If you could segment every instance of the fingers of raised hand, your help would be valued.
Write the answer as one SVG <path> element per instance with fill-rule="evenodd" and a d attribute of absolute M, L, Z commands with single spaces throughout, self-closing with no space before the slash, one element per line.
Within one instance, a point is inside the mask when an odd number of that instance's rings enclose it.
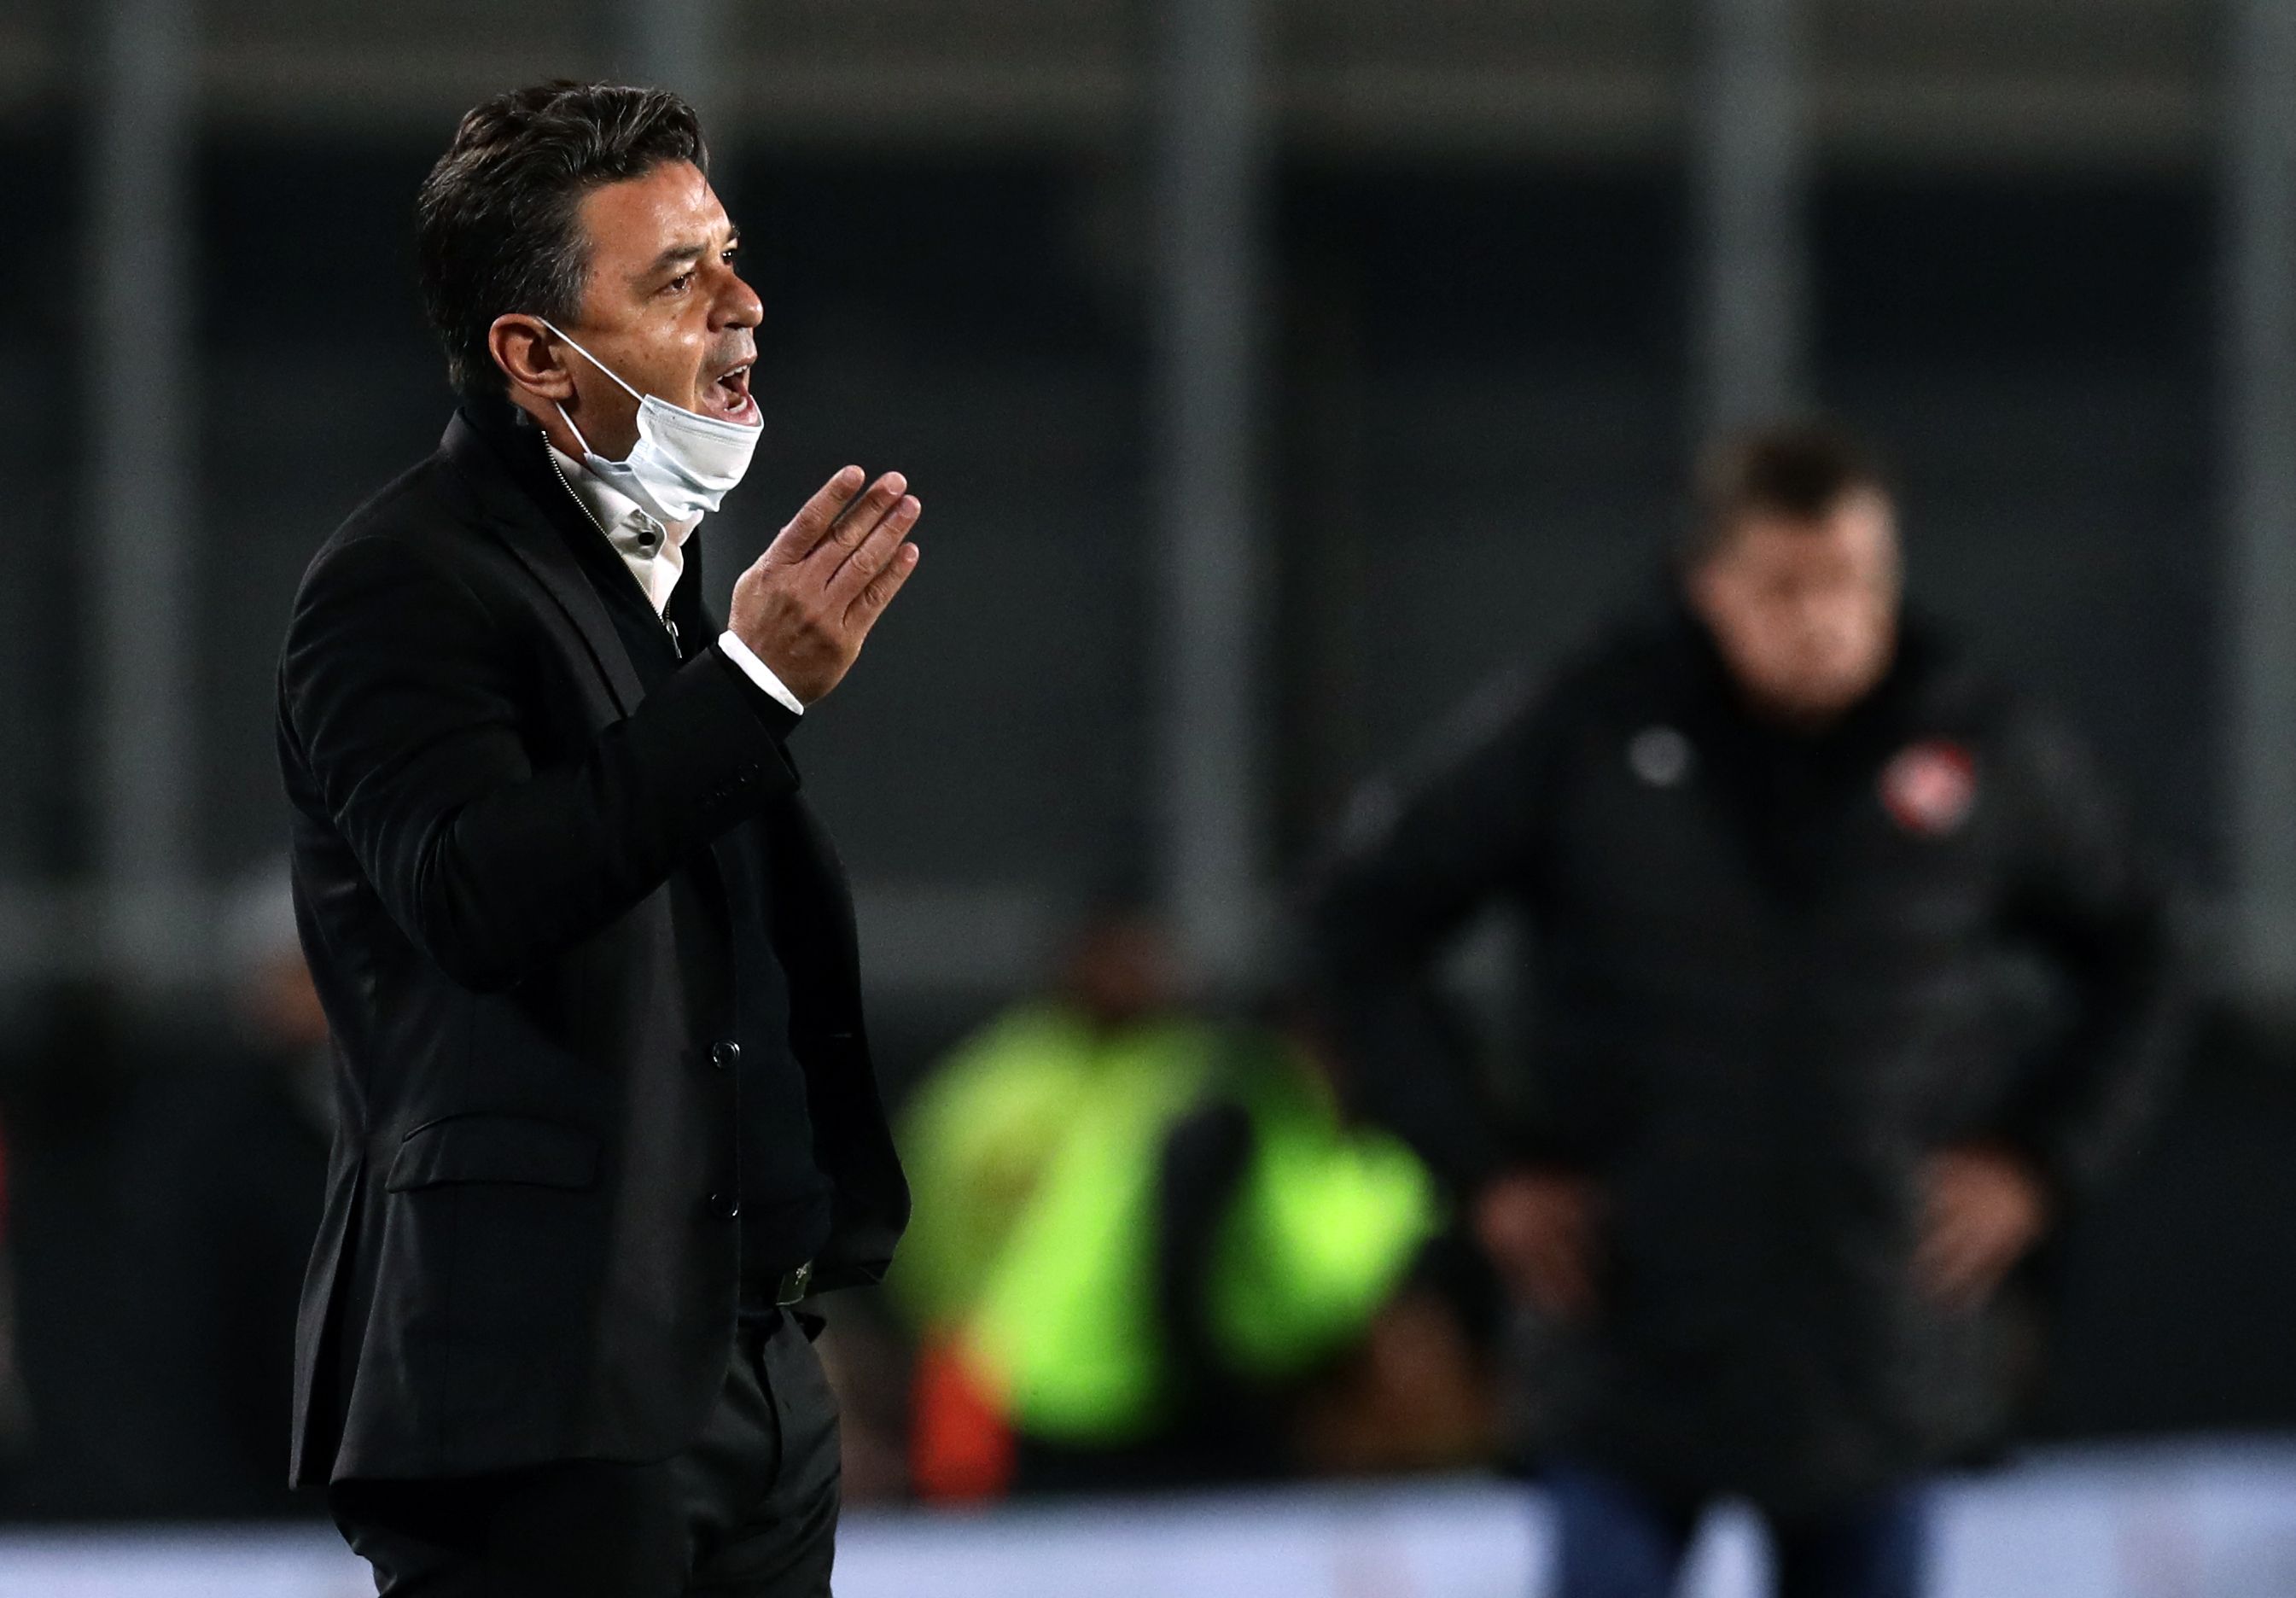
<path fill-rule="evenodd" d="M 921 558 L 916 545 L 902 543 L 887 565 L 864 589 L 849 611 L 849 620 L 865 632 L 912 574 Z"/>
<path fill-rule="evenodd" d="M 845 466 L 814 494 L 775 538 L 760 561 L 793 565 L 811 553 L 855 500 L 866 479 L 860 466 Z"/>
<path fill-rule="evenodd" d="M 921 514 L 921 503 L 913 496 L 904 496 L 890 507 L 853 549 L 829 584 L 832 602 L 850 606 L 871 583 L 894 563 Z"/>
<path fill-rule="evenodd" d="M 883 474 L 865 493 L 852 502 L 837 519 L 822 545 L 819 558 L 832 564 L 831 578 L 855 549 L 860 546 L 904 498 L 907 485 L 904 475 L 896 471 Z"/>

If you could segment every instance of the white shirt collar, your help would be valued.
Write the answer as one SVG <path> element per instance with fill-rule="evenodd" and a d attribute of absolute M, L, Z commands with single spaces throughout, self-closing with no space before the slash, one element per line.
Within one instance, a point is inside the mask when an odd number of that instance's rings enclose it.
<path fill-rule="evenodd" d="M 658 613 L 663 612 L 683 568 L 682 546 L 702 518 L 666 527 L 628 497 L 586 470 L 581 462 L 549 445 L 550 452 L 565 480 L 648 595 Z"/>

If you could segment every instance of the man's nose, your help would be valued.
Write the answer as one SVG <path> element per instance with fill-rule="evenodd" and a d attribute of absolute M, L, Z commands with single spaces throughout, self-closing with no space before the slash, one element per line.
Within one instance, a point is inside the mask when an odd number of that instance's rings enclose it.
<path fill-rule="evenodd" d="M 762 323 L 762 304 L 758 296 L 739 275 L 729 271 L 716 307 L 716 324 L 722 327 L 758 328 Z"/>

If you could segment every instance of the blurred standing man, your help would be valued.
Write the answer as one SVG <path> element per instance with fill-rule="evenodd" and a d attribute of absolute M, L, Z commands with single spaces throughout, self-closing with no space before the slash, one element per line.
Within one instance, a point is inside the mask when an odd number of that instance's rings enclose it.
<path fill-rule="evenodd" d="M 558 82 L 493 98 L 467 114 L 417 201 L 420 276 L 462 405 L 437 452 L 361 508 L 315 559 L 298 596 L 281 666 L 280 730 L 301 932 L 335 1040 L 340 1126 L 298 1339 L 294 1479 L 327 1487 L 332 1512 L 387 1595 L 826 1594 L 838 1506 L 837 1413 L 796 1305 L 808 1291 L 879 1279 L 908 1209 L 865 1045 L 850 897 L 828 840 L 800 801 L 786 739 L 839 681 L 914 564 L 917 504 L 900 477 L 839 472 L 738 580 L 726 627 L 702 608 L 694 527 L 743 474 L 760 421 L 748 386 L 761 305 L 734 268 L 737 236 L 709 185 L 694 113 L 666 92 Z"/>
<path fill-rule="evenodd" d="M 1899 545 L 1883 478 L 1857 446 L 1826 430 L 1789 428 L 1727 441 L 1704 463 L 1676 603 L 1662 617 L 1611 632 L 1543 687 L 1486 706 L 1424 765 L 1370 791 L 1315 906 L 1320 977 L 1364 1090 L 1472 1194 L 1478 1231 L 1502 1274 L 1555 1330 L 1564 1397 L 1552 1472 L 1565 1598 L 1658 1598 L 1670 1590 L 1703 1506 L 1723 1493 L 1750 1497 L 1773 1529 L 1782 1592 L 1795 1598 L 1911 1598 L 1923 1564 L 1922 1475 L 1998 1424 L 2005 1382 L 1995 1290 L 2131 1139 L 2165 1054 L 2167 920 L 2087 767 L 2062 737 L 1901 607 Z M 1513 1118 L 1479 1106 L 1428 995 L 1430 959 L 1470 914 L 1494 901 L 1520 906 L 1534 931 L 1537 1044 Z M 2037 1027 L 2017 977 L 2038 961 L 2062 988 L 2061 1025 Z"/>

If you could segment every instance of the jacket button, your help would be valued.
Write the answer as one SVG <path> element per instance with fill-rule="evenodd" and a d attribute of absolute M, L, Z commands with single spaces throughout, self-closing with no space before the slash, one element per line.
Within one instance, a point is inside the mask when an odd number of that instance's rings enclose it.
<path fill-rule="evenodd" d="M 718 1069 L 727 1069 L 738 1063 L 742 1051 L 738 1042 L 728 1039 L 716 1042 L 710 1046 L 709 1057 L 711 1064 Z"/>
<path fill-rule="evenodd" d="M 708 1201 L 710 1211 L 720 1218 L 731 1220 L 737 1217 L 740 1213 L 740 1205 L 737 1198 L 730 1193 L 718 1192 L 709 1195 Z"/>

